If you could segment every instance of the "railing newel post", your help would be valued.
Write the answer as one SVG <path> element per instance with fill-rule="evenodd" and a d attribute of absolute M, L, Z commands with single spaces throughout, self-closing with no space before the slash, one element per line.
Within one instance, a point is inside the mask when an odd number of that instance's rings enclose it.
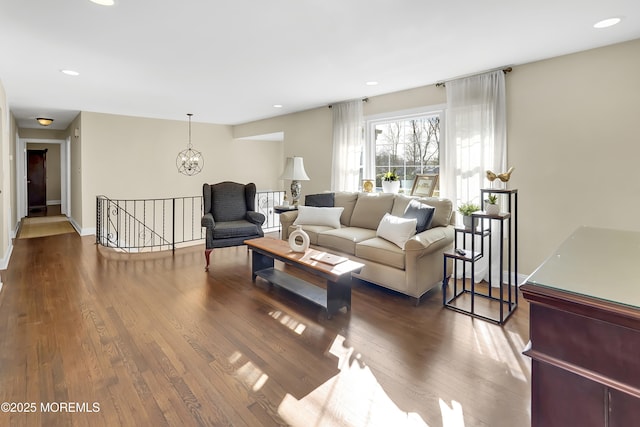
<path fill-rule="evenodd" d="M 173 209 L 172 216 L 172 252 L 175 253 L 175 206 L 176 200 L 174 197 L 172 200 L 172 211 Z"/>

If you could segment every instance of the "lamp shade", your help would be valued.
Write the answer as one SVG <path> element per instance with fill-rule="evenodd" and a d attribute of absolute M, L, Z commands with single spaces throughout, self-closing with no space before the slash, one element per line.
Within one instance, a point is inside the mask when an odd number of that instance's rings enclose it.
<path fill-rule="evenodd" d="M 287 157 L 284 171 L 280 177 L 280 179 L 292 180 L 297 181 L 303 181 L 310 180 L 304 168 L 303 159 L 302 157 Z"/>

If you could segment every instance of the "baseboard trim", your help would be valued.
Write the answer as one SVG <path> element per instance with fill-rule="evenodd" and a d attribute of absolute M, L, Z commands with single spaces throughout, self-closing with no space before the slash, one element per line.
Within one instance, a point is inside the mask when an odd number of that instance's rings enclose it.
<path fill-rule="evenodd" d="M 10 241 L 5 255 L 1 260 L 0 258 L 0 270 L 5 270 L 9 267 L 8 266 L 13 249 L 13 245 L 12 241 Z M 0 284 L 1 286 L 1 282 L 0 280 Z"/>
<path fill-rule="evenodd" d="M 96 233 L 96 229 L 95 227 L 89 228 L 82 228 L 73 218 L 69 217 L 68 218 L 69 221 L 76 231 L 80 236 L 95 235 Z"/>
<path fill-rule="evenodd" d="M 92 235 L 96 235 L 96 228 L 94 227 L 92 228 L 85 228 L 81 230 L 80 235 L 83 236 Z"/>

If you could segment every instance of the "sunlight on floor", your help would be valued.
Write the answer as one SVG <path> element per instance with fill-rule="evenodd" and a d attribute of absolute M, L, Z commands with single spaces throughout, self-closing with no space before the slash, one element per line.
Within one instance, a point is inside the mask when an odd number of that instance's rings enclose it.
<path fill-rule="evenodd" d="M 519 335 L 515 333 L 485 322 L 475 322 L 473 331 L 477 351 L 481 354 L 488 356 L 497 361 L 504 363 L 508 370 L 511 376 L 527 383 L 531 369 L 529 360 L 520 354 L 525 349 L 525 344 Z"/>
<path fill-rule="evenodd" d="M 328 351 L 338 358 L 338 368 L 341 372 L 299 400 L 289 394 L 285 396 L 278 409 L 278 413 L 288 424 L 299 427 L 318 426 L 398 426 L 429 427 L 418 414 L 403 412 L 386 394 L 371 371 L 361 359 L 361 355 L 356 353 L 353 348 L 344 346 L 345 337 L 337 335 Z"/>
<path fill-rule="evenodd" d="M 261 389 L 268 379 L 268 376 L 265 374 L 251 362 L 247 361 L 235 370 L 236 375 L 244 384 L 255 392 Z M 235 351 L 229 358 L 229 363 L 234 365 L 241 361 L 242 355 L 239 351 Z"/>
<path fill-rule="evenodd" d="M 294 319 L 290 315 L 285 314 L 278 310 L 269 312 L 269 316 L 270 316 L 299 335 L 300 335 L 306 330 L 306 325 L 303 324 Z"/>
<path fill-rule="evenodd" d="M 443 426 L 446 427 L 465 427 L 464 418 L 462 407 L 460 403 L 456 401 L 452 401 L 450 407 L 446 402 L 439 398 L 439 403 L 442 416 Z"/>

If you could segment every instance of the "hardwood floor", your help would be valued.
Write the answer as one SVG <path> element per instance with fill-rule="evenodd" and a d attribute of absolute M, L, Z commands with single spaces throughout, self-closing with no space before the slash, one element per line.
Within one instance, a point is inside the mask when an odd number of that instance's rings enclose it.
<path fill-rule="evenodd" d="M 14 402 L 12 409 L 24 409 L 24 404 L 36 403 L 34 413 L 0 412 L 0 425 L 33 426 L 163 426 L 231 425 L 236 426 L 492 426 L 529 426 L 530 362 L 521 352 L 528 340 L 528 306 L 523 302 L 504 328 L 442 308 L 439 289 L 416 308 L 408 298 L 361 282 L 354 286 L 351 311 L 338 313 L 329 321 L 319 308 L 284 291 L 270 288 L 261 278 L 251 283 L 250 254 L 245 247 L 215 249 L 209 274 L 204 272 L 203 245 L 179 250 L 174 254 L 116 254 L 95 245 L 94 236 L 62 235 L 16 241 L 8 270 L 2 272 L 4 287 L 0 295 L 0 402 Z"/>

